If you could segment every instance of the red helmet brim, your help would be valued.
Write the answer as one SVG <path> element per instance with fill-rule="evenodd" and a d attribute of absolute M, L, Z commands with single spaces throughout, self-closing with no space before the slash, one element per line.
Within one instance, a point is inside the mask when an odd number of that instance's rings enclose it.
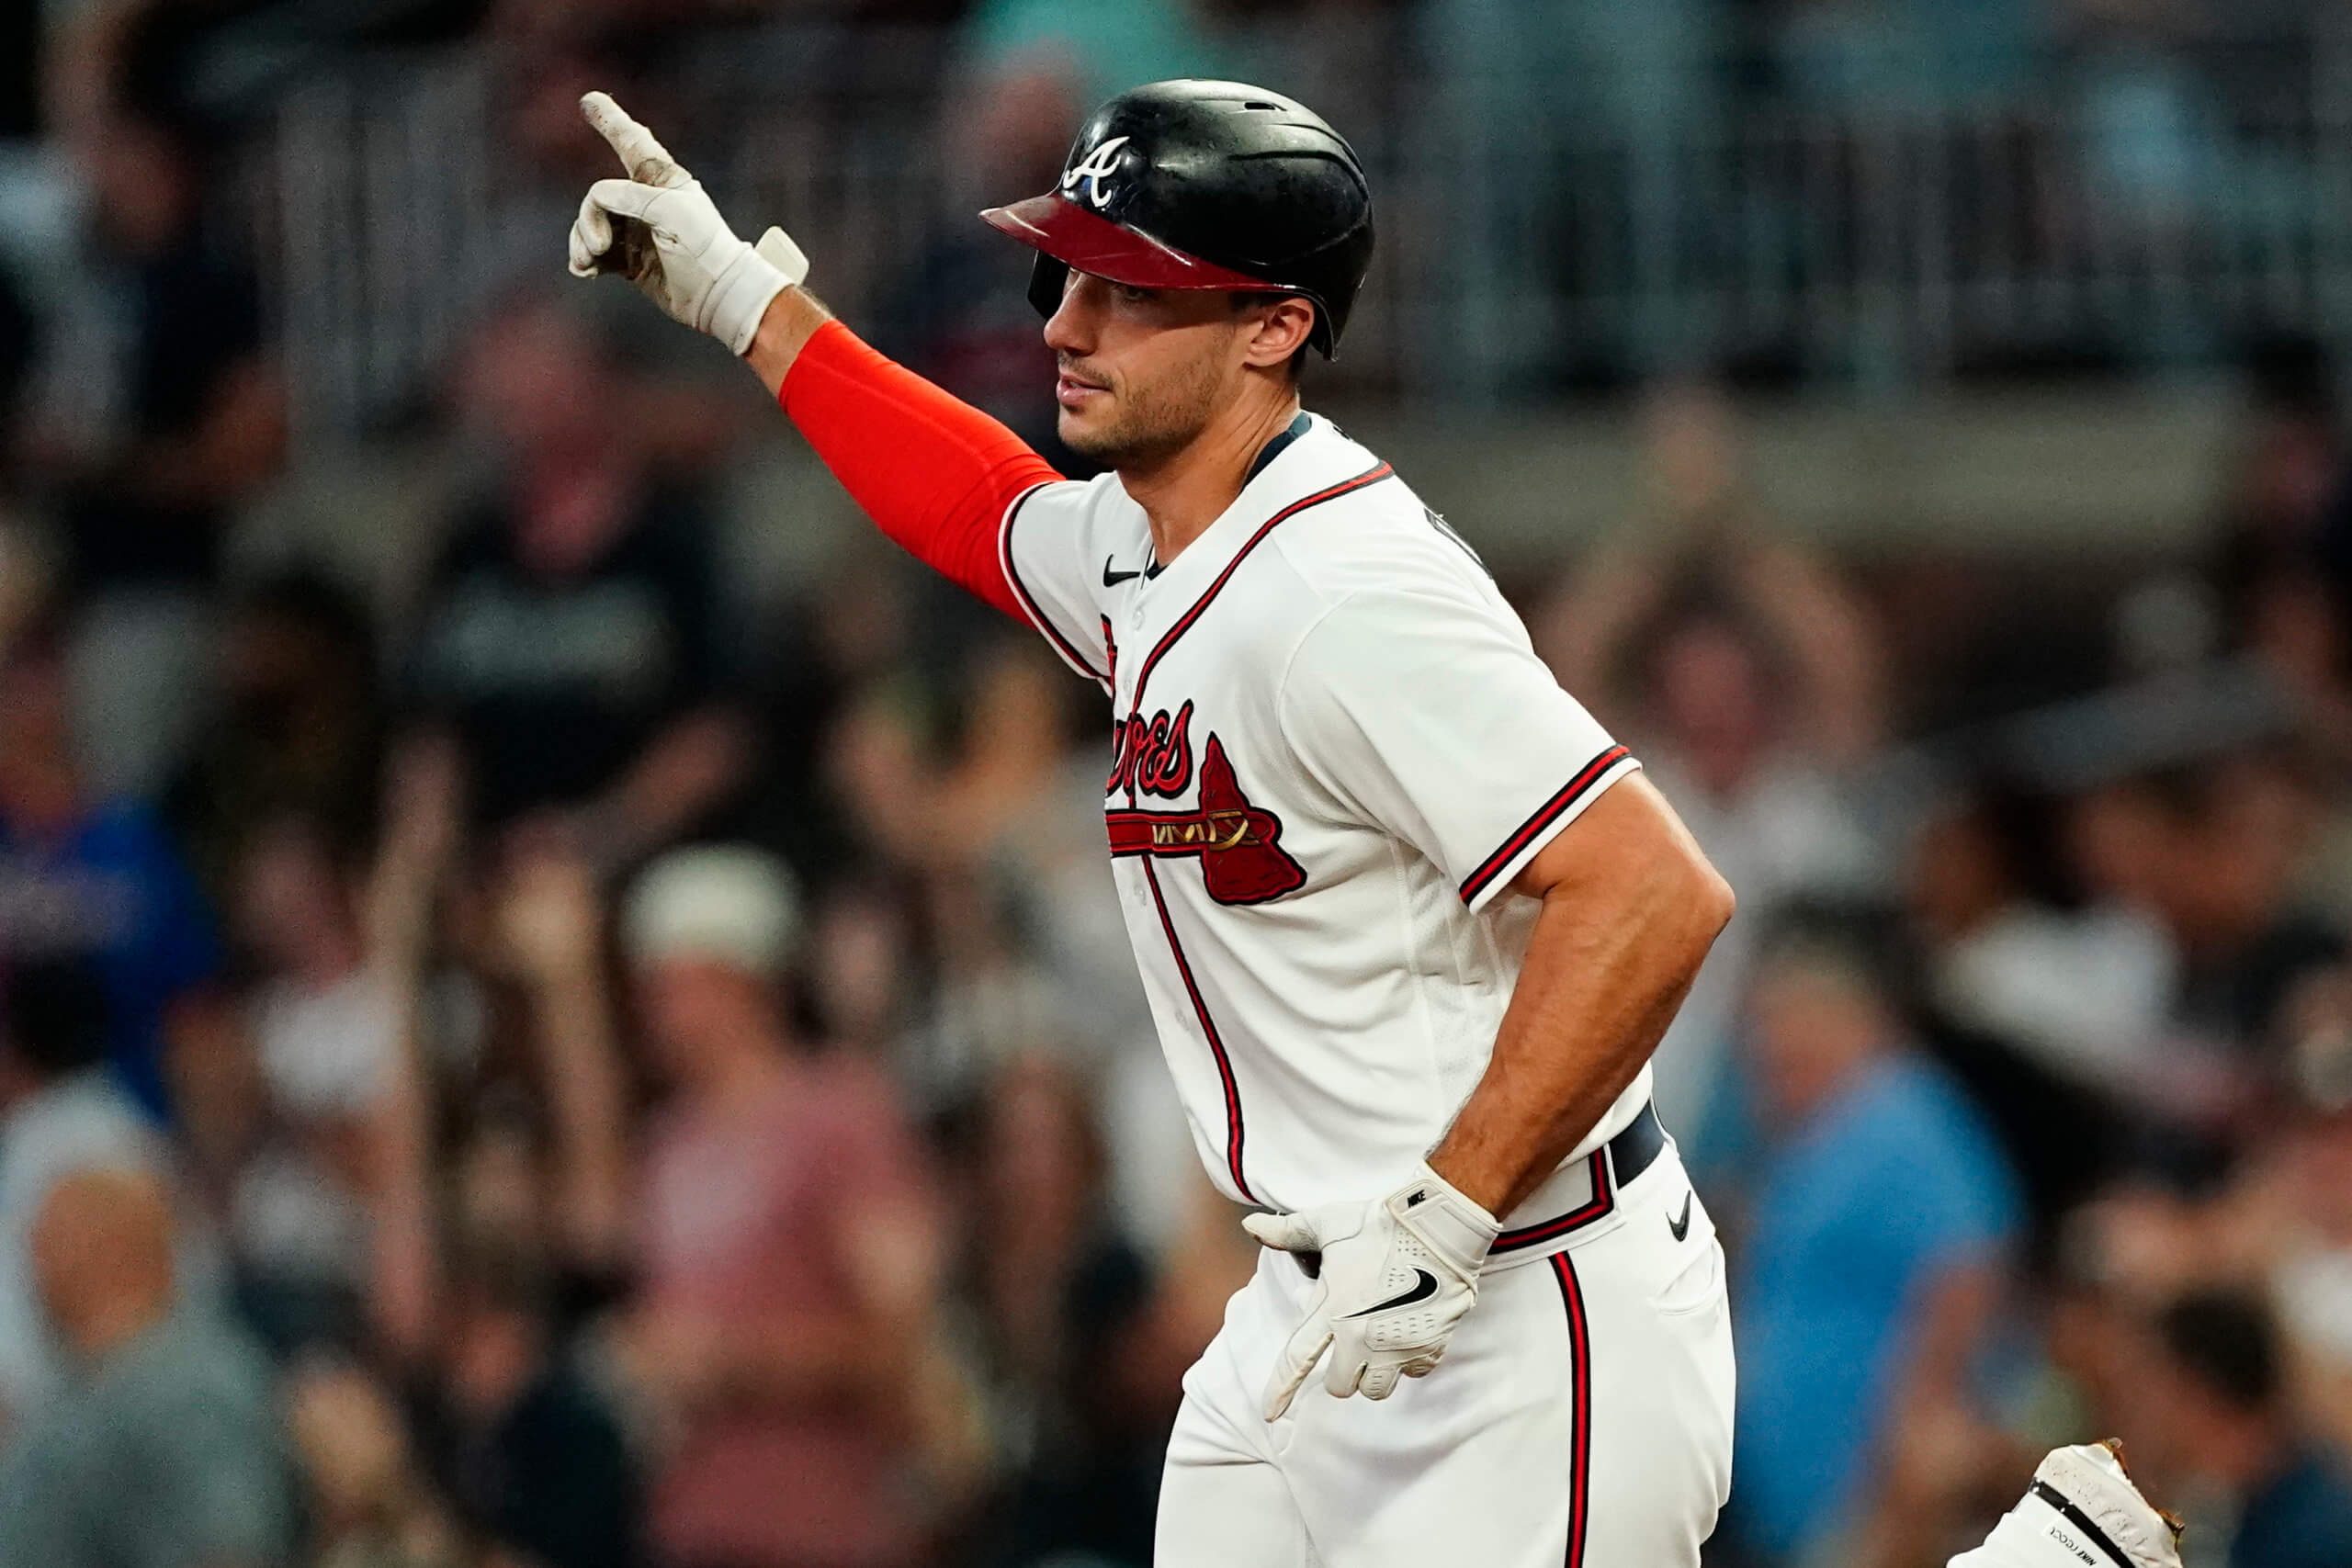
<path fill-rule="evenodd" d="M 979 217 L 993 227 L 1078 271 L 1136 288 L 1182 289 L 1284 290 L 1285 285 L 1213 265 L 1140 232 L 1108 220 L 1057 194 L 1047 194 L 980 212 Z"/>

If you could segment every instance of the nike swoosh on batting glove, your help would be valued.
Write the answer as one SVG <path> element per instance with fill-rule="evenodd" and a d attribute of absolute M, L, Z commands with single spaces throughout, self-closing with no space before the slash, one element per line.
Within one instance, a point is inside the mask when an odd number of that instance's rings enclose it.
<path fill-rule="evenodd" d="M 1263 1414 L 1269 1422 L 1281 1418 L 1318 1360 L 1329 1350 L 1325 1386 L 1332 1395 L 1386 1399 L 1403 1377 L 1423 1377 L 1437 1367 L 1451 1334 L 1476 1301 L 1479 1271 L 1499 1230 L 1493 1217 L 1423 1164 L 1413 1180 L 1381 1200 L 1329 1205 L 1292 1214 L 1252 1214 L 1243 1224 L 1263 1245 L 1306 1258 L 1316 1282 L 1306 1314 L 1281 1353 L 1267 1387 Z"/>
<path fill-rule="evenodd" d="M 808 270 L 807 257 L 781 229 L 770 228 L 755 247 L 737 238 L 703 188 L 649 131 L 604 93 L 592 91 L 582 98 L 582 114 L 615 150 L 629 177 L 596 181 L 583 200 L 569 237 L 569 270 L 585 278 L 614 271 L 627 276 L 672 318 L 724 342 L 739 356 L 750 350 L 768 305 L 783 288 L 802 283 Z"/>

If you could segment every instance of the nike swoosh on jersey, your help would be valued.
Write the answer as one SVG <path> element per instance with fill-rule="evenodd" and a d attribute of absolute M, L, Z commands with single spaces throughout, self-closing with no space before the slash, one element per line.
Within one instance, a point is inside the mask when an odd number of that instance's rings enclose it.
<path fill-rule="evenodd" d="M 1428 1270 L 1417 1269 L 1415 1284 L 1393 1298 L 1354 1313 L 1344 1314 L 1351 1317 L 1365 1315 L 1411 1304 L 1434 1296 L 1439 1283 Z"/>
<path fill-rule="evenodd" d="M 1693 1192 L 1686 1191 L 1686 1197 L 1679 1217 L 1671 1217 L 1667 1221 L 1675 1240 L 1679 1243 L 1687 1237 L 1690 1221 Z"/>
<path fill-rule="evenodd" d="M 1118 571 L 1113 570 L 1112 558 L 1106 556 L 1102 574 L 1102 582 L 1105 587 L 1112 587 L 1142 575 L 1140 570 Z"/>

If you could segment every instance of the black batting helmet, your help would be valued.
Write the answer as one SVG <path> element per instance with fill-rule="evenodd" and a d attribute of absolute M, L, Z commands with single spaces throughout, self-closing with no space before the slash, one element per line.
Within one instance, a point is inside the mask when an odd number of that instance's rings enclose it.
<path fill-rule="evenodd" d="M 1288 96 L 1237 83 L 1186 79 L 1149 84 L 1111 99 L 1091 118 L 1074 142 L 1057 191 L 981 213 L 983 220 L 1039 251 L 1028 296 L 1042 314 L 1053 314 L 1071 268 L 1138 288 L 1269 291 L 1305 296 L 1317 308 L 1309 343 L 1330 357 L 1368 265 L 1374 239 L 1368 181 L 1354 151 L 1324 119 Z"/>

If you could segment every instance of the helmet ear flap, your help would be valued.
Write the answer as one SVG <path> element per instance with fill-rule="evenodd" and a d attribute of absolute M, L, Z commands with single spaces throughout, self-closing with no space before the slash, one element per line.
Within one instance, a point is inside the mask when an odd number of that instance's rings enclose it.
<path fill-rule="evenodd" d="M 1308 345 L 1320 353 L 1327 362 L 1336 358 L 1336 335 L 1330 310 L 1322 299 L 1309 294 L 1307 298 L 1314 309 L 1314 321 L 1309 332 Z"/>
<path fill-rule="evenodd" d="M 1036 254 L 1027 291 L 1028 300 L 1040 316 L 1050 319 L 1059 307 L 1065 289 L 1069 268 L 1067 265 L 1041 251 Z"/>

